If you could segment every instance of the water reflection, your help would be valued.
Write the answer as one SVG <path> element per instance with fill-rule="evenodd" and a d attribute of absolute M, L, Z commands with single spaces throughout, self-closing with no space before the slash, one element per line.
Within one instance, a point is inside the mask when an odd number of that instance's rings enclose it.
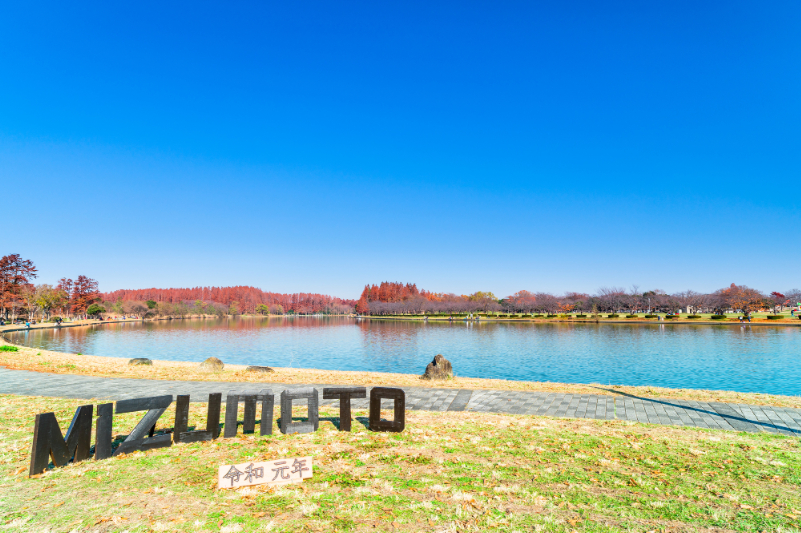
<path fill-rule="evenodd" d="M 780 327 L 726 327 L 695 325 L 602 325 L 591 323 L 546 323 L 542 324 L 473 322 L 414 322 L 355 320 L 345 318 L 300 317 L 294 318 L 246 318 L 203 320 L 181 320 L 30 331 L 8 334 L 9 341 L 45 349 L 129 358 L 136 357 L 197 362 L 214 355 L 229 363 L 328 369 L 421 373 L 434 354 L 441 353 L 451 360 L 458 375 L 523 380 L 639 385 L 733 390 L 801 395 L 801 370 L 795 363 L 801 355 L 801 329 Z"/>

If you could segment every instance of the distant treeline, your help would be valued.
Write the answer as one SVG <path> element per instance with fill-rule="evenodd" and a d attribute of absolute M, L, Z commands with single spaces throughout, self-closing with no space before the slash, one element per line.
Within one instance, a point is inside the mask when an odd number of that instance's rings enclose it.
<path fill-rule="evenodd" d="M 742 285 L 732 284 L 711 293 L 699 293 L 691 290 L 670 294 L 660 290 L 641 291 L 636 285 L 628 290 L 620 288 L 603 288 L 592 294 L 569 292 L 562 295 L 522 290 L 504 298 L 497 298 L 493 293 L 480 291 L 467 295 L 430 292 L 419 288 L 413 283 L 386 282 L 365 286 L 358 301 L 311 293 L 284 294 L 268 292 L 249 286 L 120 290 L 100 294 L 96 280 L 80 275 L 74 280 L 63 277 L 56 286 L 46 284 L 34 285 L 33 280 L 39 275 L 33 262 L 15 253 L 0 257 L 0 317 L 14 319 L 21 316 L 53 319 L 54 315 L 69 316 L 98 316 L 102 314 L 147 315 L 234 314 L 343 314 L 353 312 L 375 315 L 404 314 L 489 312 L 544 313 L 642 312 L 647 310 L 659 312 L 740 312 L 746 314 L 759 310 L 783 311 L 784 307 L 795 306 L 801 301 L 801 291 L 797 289 L 765 292 Z"/>
<path fill-rule="evenodd" d="M 634 313 L 646 311 L 672 313 L 681 310 L 685 312 L 741 312 L 746 314 L 759 310 L 771 310 L 779 313 L 784 307 L 796 305 L 801 299 L 801 291 L 797 289 L 765 293 L 747 286 L 734 284 L 710 293 L 701 293 L 690 290 L 671 294 L 661 290 L 640 291 L 636 286 L 629 290 L 618 288 L 603 288 L 592 294 L 569 292 L 563 295 L 522 290 L 504 298 L 498 298 L 491 292 L 478 292 L 468 295 L 436 293 L 418 289 L 415 283 L 384 282 L 379 285 L 366 285 L 356 305 L 356 311 L 363 314 L 382 315 L 437 313 L 499 312 L 528 313 L 562 313 L 623 312 Z"/>
<path fill-rule="evenodd" d="M 184 314 L 199 309 L 208 308 L 207 314 L 214 314 L 223 311 L 227 314 L 258 313 L 282 314 L 287 313 L 304 314 L 321 313 L 338 314 L 351 312 L 355 304 L 355 300 L 348 300 L 320 294 L 308 293 L 287 294 L 267 292 L 257 288 L 248 286 L 234 287 L 204 287 L 184 288 L 121 290 L 101 294 L 102 298 L 105 302 L 155 302 L 163 314 Z M 169 307 L 179 312 L 164 312 Z"/>

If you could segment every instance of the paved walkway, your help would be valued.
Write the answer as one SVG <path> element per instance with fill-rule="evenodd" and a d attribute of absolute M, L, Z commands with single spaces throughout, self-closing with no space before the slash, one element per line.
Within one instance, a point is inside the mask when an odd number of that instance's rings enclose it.
<path fill-rule="evenodd" d="M 567 418 L 617 419 L 648 423 L 753 432 L 763 432 L 801 436 L 801 409 L 708 402 L 642 398 L 613 391 L 615 395 L 597 395 L 487 390 L 445 389 L 405 387 L 407 409 L 434 411 L 461 411 L 548 416 Z M 0 393 L 25 395 L 106 400 L 116 400 L 170 394 L 190 394 L 192 401 L 206 401 L 210 392 L 220 392 L 269 389 L 279 395 L 282 390 L 313 386 L 319 389 L 327 385 L 290 385 L 270 383 L 197 382 L 94 377 L 75 375 L 38 373 L 0 368 Z M 352 400 L 353 408 L 368 409 L 368 400 Z M 337 401 L 321 400 L 322 405 L 338 405 Z"/>

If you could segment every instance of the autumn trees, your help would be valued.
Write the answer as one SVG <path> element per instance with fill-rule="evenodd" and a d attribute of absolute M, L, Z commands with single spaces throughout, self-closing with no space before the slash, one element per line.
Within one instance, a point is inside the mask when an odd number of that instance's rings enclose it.
<path fill-rule="evenodd" d="M 236 308 L 239 313 L 257 313 L 258 305 L 265 305 L 276 310 L 280 309 L 300 314 L 324 313 L 331 314 L 350 313 L 356 301 L 319 294 L 307 293 L 284 294 L 267 292 L 257 288 L 248 286 L 237 286 L 235 287 L 203 287 L 185 288 L 118 290 L 100 295 L 106 301 L 130 301 L 143 302 L 149 300 L 155 301 L 161 306 L 165 303 L 186 305 L 192 314 L 203 314 L 207 311 L 211 314 L 217 314 L 217 303 L 226 312 L 231 309 L 231 304 L 237 302 Z M 197 306 L 198 300 L 203 305 Z"/>
<path fill-rule="evenodd" d="M 502 307 L 498 304 L 498 299 L 491 291 L 478 291 L 468 296 L 469 301 L 473 303 L 476 311 L 486 312 L 491 312 L 496 311 Z"/>
<path fill-rule="evenodd" d="M 390 314 L 454 313 L 476 312 L 480 310 L 485 311 L 495 311 L 501 308 L 492 292 L 477 292 L 471 295 L 460 295 L 430 292 L 423 290 L 418 290 L 416 284 L 410 283 L 388 282 L 384 281 L 379 285 L 366 285 L 359 299 L 355 305 L 355 310 L 361 314 L 383 315 Z"/>
<path fill-rule="evenodd" d="M 796 289 L 782 293 L 775 291 L 769 295 L 743 285 L 739 286 L 735 284 L 711 293 L 702 293 L 690 290 L 670 294 L 658 289 L 643 292 L 636 285 L 628 289 L 617 287 L 603 287 L 593 295 L 575 292 L 569 292 L 563 295 L 522 290 L 502 299 L 496 298 L 492 293 L 479 291 L 471 295 L 460 295 L 430 292 L 417 288 L 416 284 L 384 282 L 379 285 L 366 285 L 355 308 L 361 314 L 384 315 L 397 314 L 503 312 L 510 313 L 539 313 L 543 314 L 600 312 L 611 313 L 625 312 L 634 313 L 657 312 L 661 313 L 738 312 L 748 315 L 756 310 L 771 309 L 780 311 L 785 306 L 797 304 L 801 299 L 801 291 Z"/>
<path fill-rule="evenodd" d="M 63 277 L 55 288 L 49 284 L 33 285 L 32 280 L 37 277 L 37 269 L 31 260 L 22 259 L 19 254 L 11 254 L 0 258 L 0 313 L 6 318 L 16 318 L 18 312 L 24 309 L 30 319 L 38 313 L 48 319 L 56 309 L 64 314 L 85 314 L 88 307 L 99 300 L 98 282 L 81 274 L 75 281 Z"/>
<path fill-rule="evenodd" d="M 18 254 L 10 254 L 0 258 L 0 311 L 7 320 L 10 314 L 12 319 L 16 317 L 18 310 L 22 307 L 25 298 L 23 294 L 31 284 L 31 280 L 37 277 L 37 269 L 31 260 L 24 259 Z"/>
<path fill-rule="evenodd" d="M 414 284 L 409 283 L 405 284 L 396 282 L 383 282 L 379 285 L 366 285 L 359 300 L 365 299 L 366 301 L 395 302 L 405 301 L 420 296 L 420 292 Z"/>
<path fill-rule="evenodd" d="M 33 317 L 37 312 L 41 312 L 44 318 L 50 318 L 53 312 L 57 311 L 63 315 L 86 315 L 94 313 L 87 313 L 88 308 L 100 300 L 97 281 L 82 275 L 75 280 L 63 277 L 55 287 L 48 284 L 27 287 L 23 292 L 29 317 Z"/>
<path fill-rule="evenodd" d="M 369 302 L 366 296 L 363 293 L 362 295 L 355 305 L 355 309 L 357 313 L 362 314 L 370 314 L 370 309 Z"/>
<path fill-rule="evenodd" d="M 47 319 L 51 318 L 52 311 L 62 305 L 62 303 L 64 296 L 60 290 L 49 284 L 41 284 L 36 286 L 36 298 L 34 304 L 41 312 L 44 318 Z"/>
<path fill-rule="evenodd" d="M 81 274 L 76 280 L 66 278 L 62 278 L 59 282 L 57 289 L 61 290 L 66 300 L 66 308 L 67 314 L 86 315 L 86 312 L 90 305 L 100 301 L 101 297 L 98 288 L 98 282 Z"/>
<path fill-rule="evenodd" d="M 777 291 L 773 291 L 769 297 L 773 306 L 774 313 L 781 312 L 784 306 L 790 302 L 785 295 Z"/>
<path fill-rule="evenodd" d="M 525 290 L 521 290 L 505 299 L 509 308 L 513 309 L 516 312 L 526 312 L 530 313 L 534 311 L 538 304 L 536 295 Z"/>
<path fill-rule="evenodd" d="M 669 294 L 660 290 L 641 291 L 636 285 L 627 290 L 619 287 L 605 287 L 592 294 L 569 292 L 563 295 L 523 290 L 501 299 L 486 290 L 467 295 L 431 292 L 418 288 L 415 283 L 385 282 L 366 285 L 357 301 L 312 293 L 281 294 L 268 292 L 249 286 L 122 290 L 101 294 L 96 281 L 82 274 L 75 279 L 62 278 L 56 286 L 47 284 L 33 285 L 38 273 L 32 261 L 22 258 L 18 253 L 0 257 L 0 316 L 15 318 L 24 311 L 29 318 L 41 314 L 46 319 L 57 313 L 64 315 L 95 315 L 101 307 L 117 314 L 147 316 L 151 314 L 167 315 L 208 314 L 215 315 L 260 313 L 264 314 L 347 314 L 355 310 L 360 313 L 378 315 L 393 314 L 490 313 L 495 312 L 518 313 L 583 313 L 589 311 L 615 313 L 622 311 L 637 313 L 648 311 L 665 313 L 711 311 L 721 313 L 732 311 L 749 314 L 757 310 L 770 309 L 777 313 L 801 300 L 801 291 L 796 289 L 766 294 L 746 286 L 734 284 L 711 293 L 700 293 L 691 290 Z"/>
<path fill-rule="evenodd" d="M 765 296 L 758 291 L 744 285 L 737 285 L 733 283 L 728 287 L 717 291 L 713 293 L 714 301 L 714 306 L 718 314 L 722 314 L 726 309 L 739 310 L 747 317 L 754 311 L 765 307 Z"/>

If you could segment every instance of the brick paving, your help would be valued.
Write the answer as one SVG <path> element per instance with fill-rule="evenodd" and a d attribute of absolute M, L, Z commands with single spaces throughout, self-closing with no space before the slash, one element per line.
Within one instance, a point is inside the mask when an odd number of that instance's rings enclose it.
<path fill-rule="evenodd" d="M 404 387 L 407 409 L 433 411 L 466 411 L 571 418 L 622 420 L 645 423 L 801 436 L 801 409 L 696 401 L 642 398 L 613 391 L 615 396 L 602 395 L 510 391 Z M 117 400 L 169 394 L 190 394 L 192 401 L 206 401 L 210 392 L 253 391 L 267 389 L 278 395 L 281 391 L 312 386 L 319 389 L 322 399 L 322 387 L 335 385 L 290 385 L 271 383 L 199 382 L 111 378 L 31 372 L 0 368 L 0 393 L 9 394 L 105 400 Z M 368 409 L 368 400 L 352 400 L 352 407 L 359 409 Z M 337 400 L 321 400 L 322 405 L 339 405 Z"/>

